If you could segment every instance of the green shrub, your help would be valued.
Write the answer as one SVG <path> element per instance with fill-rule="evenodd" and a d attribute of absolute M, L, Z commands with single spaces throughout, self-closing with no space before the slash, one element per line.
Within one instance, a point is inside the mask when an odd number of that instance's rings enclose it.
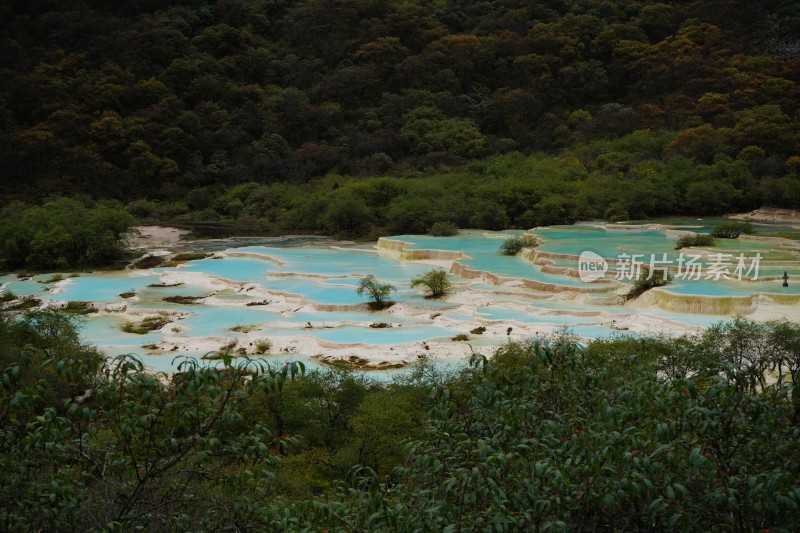
<path fill-rule="evenodd" d="M 171 321 L 169 317 L 165 315 L 154 316 L 148 317 L 136 323 L 129 322 L 122 326 L 122 331 L 129 333 L 142 335 L 159 329 Z"/>
<path fill-rule="evenodd" d="M 715 237 L 730 239 L 738 238 L 742 234 L 748 234 L 753 233 L 752 223 L 745 221 L 738 222 L 731 222 L 722 224 L 715 227 L 712 231 L 711 235 Z"/>
<path fill-rule="evenodd" d="M 636 298 L 645 292 L 653 288 L 667 285 L 672 279 L 671 275 L 665 274 L 664 270 L 656 270 L 651 277 L 649 267 L 643 265 L 639 278 L 635 281 L 633 286 L 627 294 L 625 299 L 630 300 Z"/>
<path fill-rule="evenodd" d="M 227 329 L 230 331 L 243 333 L 247 333 L 261 329 L 261 325 L 257 324 L 251 324 L 249 325 L 237 325 Z"/>
<path fill-rule="evenodd" d="M 163 257 L 150 255 L 148 255 L 134 262 L 133 266 L 138 269 L 148 269 L 158 267 L 164 263 Z"/>
<path fill-rule="evenodd" d="M 5 302 L 13 301 L 13 300 L 17 299 L 17 297 L 13 292 L 9 290 L 5 290 L 0 296 L 0 301 Z"/>
<path fill-rule="evenodd" d="M 166 302 L 171 303 L 186 305 L 192 305 L 197 304 L 198 300 L 205 298 L 201 296 L 187 296 L 177 295 L 173 296 L 163 297 L 162 300 Z"/>
<path fill-rule="evenodd" d="M 31 296 L 22 297 L 20 301 L 5 308 L 4 310 L 8 311 L 12 311 L 27 310 L 33 309 L 41 305 L 42 301 L 38 299 Z"/>
<path fill-rule="evenodd" d="M 172 263 L 178 263 L 196 260 L 204 259 L 209 257 L 213 254 L 207 253 L 184 252 L 176 255 L 172 258 Z"/>
<path fill-rule="evenodd" d="M 539 245 L 538 239 L 534 236 L 530 234 L 526 234 L 519 236 L 511 236 L 505 239 L 499 248 L 499 252 L 503 255 L 515 255 L 521 251 L 525 247 L 535 247 Z"/>
<path fill-rule="evenodd" d="M 445 271 L 436 269 L 427 272 L 417 277 L 411 279 L 411 285 L 413 287 L 423 286 L 430 292 L 429 296 L 434 298 L 443 296 L 452 286 Z"/>
<path fill-rule="evenodd" d="M 469 340 L 469 336 L 465 334 L 459 334 L 451 338 L 452 341 L 457 341 L 455 342 L 461 341 L 465 341 Z"/>
<path fill-rule="evenodd" d="M 269 339 L 261 338 L 254 342 L 255 349 L 257 354 L 264 354 L 270 351 L 272 347 L 272 343 Z"/>
<path fill-rule="evenodd" d="M 239 340 L 233 339 L 227 343 L 220 347 L 219 352 L 229 352 L 233 350 L 237 345 Z"/>
<path fill-rule="evenodd" d="M 396 287 L 390 284 L 385 284 L 379 283 L 373 275 L 368 275 L 360 279 L 359 285 L 356 289 L 357 295 L 366 295 L 371 299 L 370 306 L 374 309 L 382 309 L 392 304 L 386 300 L 392 292 L 396 292 Z"/>
<path fill-rule="evenodd" d="M 152 216 L 158 208 L 157 204 L 151 201 L 143 199 L 138 199 L 126 205 L 125 209 L 132 215 L 140 218 L 144 218 Z"/>
<path fill-rule="evenodd" d="M 451 222 L 447 221 L 437 221 L 432 224 L 427 233 L 432 236 L 453 236 L 458 235 L 459 229 L 456 225 Z"/>
<path fill-rule="evenodd" d="M 679 250 L 686 247 L 701 246 L 713 246 L 715 241 L 713 236 L 710 234 L 689 234 L 681 236 L 677 239 L 675 249 Z"/>
<path fill-rule="evenodd" d="M 63 309 L 65 312 L 77 314 L 85 314 L 94 313 L 98 311 L 90 302 L 82 301 L 69 301 Z"/>

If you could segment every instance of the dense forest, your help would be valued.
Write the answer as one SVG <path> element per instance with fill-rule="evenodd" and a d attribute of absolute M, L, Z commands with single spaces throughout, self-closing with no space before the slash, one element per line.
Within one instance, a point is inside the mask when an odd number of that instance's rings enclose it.
<path fill-rule="evenodd" d="M 130 356 L 108 361 L 76 336 L 76 316 L 38 310 L 13 321 L 0 316 L 0 521 L 3 531 L 683 531 L 790 532 L 800 529 L 800 326 L 787 322 L 755 323 L 740 319 L 711 327 L 703 334 L 673 338 L 622 337 L 579 345 L 566 332 L 558 338 L 505 344 L 488 360 L 477 356 L 459 371 L 444 372 L 428 361 L 384 384 L 348 370 L 304 370 L 302 363 L 224 358 L 216 368 L 186 359 L 170 378 L 145 372 Z"/>
<path fill-rule="evenodd" d="M 91 209 L 98 200 L 116 200 L 138 218 L 165 220 L 231 221 L 241 228 L 267 232 L 314 232 L 361 237 L 425 230 L 436 221 L 483 228 L 523 227 L 588 218 L 627 219 L 680 213 L 704 215 L 763 206 L 800 207 L 800 13 L 792 0 L 770 0 L 754 4 L 740 0 L 649 2 L 635 0 L 449 1 L 318 0 L 305 2 L 282 0 L 198 0 L 107 2 L 93 0 L 65 1 L 0 2 L 0 157 L 3 161 L 2 204 L 18 210 L 60 195 L 76 198 Z"/>

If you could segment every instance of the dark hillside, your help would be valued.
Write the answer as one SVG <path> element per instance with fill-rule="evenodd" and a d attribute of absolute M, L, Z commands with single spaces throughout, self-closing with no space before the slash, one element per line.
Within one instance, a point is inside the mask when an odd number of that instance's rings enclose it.
<path fill-rule="evenodd" d="M 83 194 L 127 202 L 144 198 L 176 205 L 178 214 L 211 208 L 220 218 L 239 216 L 208 201 L 238 183 L 305 182 L 324 175 L 420 177 L 499 154 L 540 152 L 559 157 L 577 154 L 586 171 L 611 180 L 627 179 L 652 190 L 663 187 L 649 180 L 654 174 L 670 182 L 675 194 L 675 211 L 700 212 L 687 194 L 714 208 L 746 209 L 764 204 L 798 208 L 800 33 L 800 13 L 789 0 L 761 2 L 717 1 L 660 3 L 636 1 L 400 1 L 352 0 L 299 2 L 254 0 L 102 2 L 86 0 L 73 2 L 1 2 L 0 11 L 0 156 L 3 162 L 2 199 L 39 202 L 50 196 Z M 649 130 L 662 141 L 645 160 L 612 143 L 638 130 Z M 684 168 L 680 178 L 662 166 Z M 566 221 L 581 214 L 568 205 Z M 722 198 L 710 197 L 702 191 L 722 191 Z M 637 211 L 624 199 L 621 211 Z"/>

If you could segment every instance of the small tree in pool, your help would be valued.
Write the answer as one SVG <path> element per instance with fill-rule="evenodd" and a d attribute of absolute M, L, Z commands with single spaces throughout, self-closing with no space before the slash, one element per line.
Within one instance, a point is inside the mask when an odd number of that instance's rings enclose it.
<path fill-rule="evenodd" d="M 432 270 L 411 279 L 411 287 L 423 286 L 430 292 L 429 296 L 435 298 L 443 296 L 451 287 L 451 283 L 448 279 L 446 271 L 440 270 Z"/>
<path fill-rule="evenodd" d="M 396 287 L 390 284 L 383 284 L 377 281 L 373 275 L 368 275 L 360 279 L 359 285 L 356 290 L 357 295 L 367 295 L 371 299 L 370 306 L 375 309 L 382 309 L 392 304 L 386 300 L 392 292 L 396 291 Z"/>
<path fill-rule="evenodd" d="M 625 297 L 626 300 L 631 300 L 636 298 L 645 292 L 653 288 L 666 285 L 672 281 L 672 276 L 667 272 L 660 269 L 654 270 L 651 276 L 649 267 L 643 265 L 639 277 L 634 283 L 632 287 Z"/>
<path fill-rule="evenodd" d="M 500 246 L 499 250 L 499 254 L 512 256 L 517 254 L 525 247 L 535 247 L 539 245 L 539 242 L 535 236 L 530 234 L 526 234 L 522 235 L 513 235 L 506 238 Z"/>
<path fill-rule="evenodd" d="M 711 235 L 715 237 L 730 239 L 736 239 L 742 234 L 748 234 L 753 233 L 752 223 L 745 221 L 737 221 L 722 224 L 713 228 Z"/>

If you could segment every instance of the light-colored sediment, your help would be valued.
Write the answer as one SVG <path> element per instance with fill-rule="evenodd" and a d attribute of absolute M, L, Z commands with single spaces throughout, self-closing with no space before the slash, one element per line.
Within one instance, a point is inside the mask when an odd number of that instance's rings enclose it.
<path fill-rule="evenodd" d="M 614 223 L 599 221 L 587 221 L 585 222 L 576 222 L 573 226 L 581 226 L 609 230 L 633 232 L 656 231 L 664 231 L 678 229 L 690 229 L 694 227 L 698 228 L 703 226 L 677 226 L 666 224 L 657 223 L 637 224 L 630 224 L 622 222 Z"/>
<path fill-rule="evenodd" d="M 442 309 L 422 307 L 400 303 L 380 312 L 371 313 L 364 322 L 337 321 L 334 314 L 328 322 L 311 324 L 313 328 L 352 326 L 368 327 L 371 322 L 390 322 L 396 327 L 421 326 L 437 326 L 469 335 L 471 341 L 455 342 L 447 338 L 393 345 L 370 345 L 359 343 L 339 343 L 317 339 L 307 334 L 304 326 L 290 320 L 295 312 L 318 310 L 325 307 L 305 300 L 298 296 L 266 290 L 252 283 L 235 282 L 202 273 L 177 269 L 162 274 L 161 283 L 183 283 L 206 287 L 216 293 L 223 291 L 249 295 L 253 301 L 268 300 L 268 304 L 258 307 L 286 315 L 287 321 L 271 322 L 258 329 L 230 335 L 205 335 L 183 326 L 181 320 L 189 315 L 190 311 L 168 313 L 170 322 L 158 330 L 164 337 L 156 346 L 159 352 L 195 353 L 199 356 L 216 351 L 236 340 L 235 351 L 243 347 L 248 355 L 257 356 L 255 345 L 258 339 L 267 338 L 273 343 L 271 354 L 313 356 L 322 355 L 330 359 L 347 359 L 353 356 L 368 360 L 371 365 L 404 365 L 432 355 L 442 360 L 462 360 L 473 352 L 489 355 L 505 341 L 557 334 L 562 329 L 557 320 L 564 311 L 541 310 L 543 315 L 553 316 L 553 324 L 534 324 L 513 320 L 488 320 L 475 313 L 474 307 L 485 305 L 518 310 L 522 313 L 532 311 L 512 302 L 499 302 L 492 299 L 490 294 L 463 285 L 446 299 L 447 307 L 470 319 L 454 319 L 442 313 Z M 657 319 L 645 320 L 586 312 L 586 325 L 602 325 L 621 332 L 656 331 L 664 325 Z M 137 322 L 151 316 L 165 316 L 164 312 L 128 309 L 124 306 L 113 308 L 109 305 L 100 308 L 99 315 L 111 314 L 131 322 Z M 221 299 L 212 295 L 203 301 L 206 306 L 241 306 L 247 303 Z M 269 335 L 270 327 L 296 329 L 295 335 Z M 363 311 L 369 309 L 365 304 L 356 304 L 345 309 Z M 468 333 L 480 325 L 487 329 L 481 336 Z M 564 299 L 579 299 L 581 295 L 556 295 Z M 331 311 L 344 310 L 332 307 Z"/>
<path fill-rule="evenodd" d="M 521 283 L 524 287 L 545 292 L 568 292 L 595 293 L 608 292 L 614 290 L 620 286 L 620 284 L 611 280 L 600 280 L 590 283 L 575 286 L 544 282 L 536 280 L 523 278 L 515 278 L 500 276 L 490 272 L 472 269 L 464 264 L 454 262 L 451 267 L 449 273 L 453 275 L 473 280 L 482 280 L 488 283 L 499 285 L 509 281 L 515 280 Z"/>
<path fill-rule="evenodd" d="M 674 293 L 664 288 L 656 288 L 645 293 L 634 301 L 627 303 L 632 309 L 641 309 L 647 307 L 656 307 L 662 310 L 677 313 L 701 315 L 720 315 L 728 316 L 745 315 L 755 320 L 762 320 L 766 317 L 786 318 L 792 320 L 800 320 L 800 294 L 786 294 L 763 292 L 755 292 L 751 295 L 735 296 L 730 295 L 720 296 Z"/>
<path fill-rule="evenodd" d="M 726 218 L 759 222 L 784 223 L 788 225 L 796 225 L 800 228 L 800 211 L 785 209 L 764 207 L 750 212 L 730 215 Z"/>
<path fill-rule="evenodd" d="M 624 303 L 621 294 L 628 286 L 612 280 L 569 285 L 576 274 L 575 269 L 564 265 L 563 260 L 577 261 L 578 256 L 543 252 L 537 249 L 525 249 L 520 255 L 549 273 L 564 276 L 564 285 L 529 279 L 506 277 L 470 268 L 460 260 L 470 258 L 460 251 L 409 249 L 410 243 L 389 239 L 380 239 L 375 249 L 362 251 L 439 267 L 460 278 L 438 308 L 401 302 L 383 311 L 368 313 L 367 303 L 339 304 L 322 304 L 292 293 L 266 289 L 256 282 L 237 282 L 179 266 L 160 274 L 160 282 L 166 284 L 185 284 L 207 288 L 209 295 L 199 305 L 233 308 L 259 302 L 258 308 L 278 315 L 263 324 L 248 324 L 246 331 L 232 332 L 193 331 L 182 322 L 191 314 L 192 308 L 168 314 L 170 322 L 158 330 L 163 339 L 149 350 L 169 356 L 170 352 L 190 353 L 199 356 L 219 350 L 237 340 L 233 352 L 243 349 L 249 356 L 258 356 L 255 341 L 266 338 L 272 342 L 271 355 L 277 357 L 323 357 L 328 361 L 355 357 L 377 367 L 409 364 L 419 359 L 434 356 L 440 360 L 462 360 L 474 352 L 489 355 L 506 341 L 558 334 L 563 328 L 563 317 L 570 317 L 570 327 L 589 327 L 626 334 L 660 333 L 672 335 L 701 331 L 702 327 L 663 317 L 669 313 L 721 315 L 745 315 L 758 321 L 781 318 L 800 319 L 800 294 L 758 294 L 758 285 L 754 285 L 754 294 L 745 296 L 713 296 L 671 293 L 668 289 L 653 289 L 634 301 Z M 434 326 L 470 336 L 467 342 L 452 341 L 450 337 L 391 345 L 331 342 L 313 337 L 313 330 L 346 327 L 367 327 L 374 322 L 388 322 L 394 327 Z M 107 315 L 133 322 L 164 313 L 156 310 L 131 309 L 126 303 L 136 302 L 136 298 L 96 306 L 100 316 Z M 184 232 L 176 228 L 143 227 L 141 246 L 175 246 Z M 674 230 L 658 223 L 644 226 L 591 224 L 616 231 L 641 231 L 659 229 L 670 235 L 683 233 L 687 226 Z M 265 263 L 264 274 L 276 277 L 308 277 L 309 281 L 348 277 L 296 272 L 269 272 L 269 265 Z M 309 327 L 292 318 L 299 312 L 329 312 L 331 318 L 312 323 Z M 283 266 L 284 262 L 265 254 L 229 251 L 217 255 L 232 257 L 252 257 Z M 513 318 L 493 319 L 477 311 L 483 306 L 503 310 Z M 53 293 L 64 292 L 73 281 L 66 279 L 53 284 Z M 336 319 L 339 312 L 366 313 L 357 320 Z M 132 271 L 130 276 L 153 275 L 152 270 Z M 781 246 L 798 245 L 794 241 L 771 240 Z M 482 335 L 469 333 L 478 326 L 486 328 Z M 241 295 L 234 299 L 224 297 L 232 294 Z M 610 306 L 591 309 L 586 306 Z"/>
<path fill-rule="evenodd" d="M 675 293 L 660 289 L 653 289 L 648 291 L 631 303 L 631 308 L 654 306 L 669 312 L 706 315 L 727 315 L 731 316 L 752 314 L 756 308 L 755 296 L 712 296 Z"/>
<path fill-rule="evenodd" d="M 187 230 L 182 230 L 177 228 L 161 226 L 138 226 L 133 228 L 125 237 L 125 242 L 128 247 L 135 249 L 142 249 L 148 251 L 165 248 L 170 249 L 174 248 L 181 240 L 183 236 L 191 233 Z"/>
<path fill-rule="evenodd" d="M 534 324 L 513 320 L 490 320 L 479 318 L 468 321 L 453 320 L 443 316 L 438 316 L 429 320 L 429 325 L 441 326 L 468 335 L 468 341 L 456 341 L 446 338 L 392 345 L 374 345 L 359 343 L 340 343 L 318 339 L 304 333 L 304 328 L 300 327 L 295 335 L 270 335 L 269 328 L 235 336 L 188 336 L 168 335 L 157 346 L 165 352 L 176 351 L 203 354 L 219 350 L 233 341 L 237 341 L 233 351 L 243 347 L 248 355 L 256 356 L 256 340 L 266 338 L 272 342 L 271 355 L 291 357 L 296 355 L 324 357 L 329 362 L 355 356 L 375 366 L 409 364 L 421 358 L 433 356 L 441 360 L 463 360 L 472 353 L 480 353 L 489 356 L 497 347 L 510 340 L 521 340 L 533 337 L 545 337 L 559 334 L 564 329 L 555 318 L 553 324 Z M 637 333 L 674 334 L 678 331 L 688 333 L 697 332 L 700 328 L 652 316 L 651 315 L 613 315 L 588 317 L 584 325 L 601 326 L 620 333 Z M 391 316 L 384 313 L 375 313 L 375 321 L 381 320 L 391 322 Z M 407 310 L 400 305 L 393 307 L 398 316 L 407 316 Z M 470 334 L 478 325 L 486 328 L 483 334 Z M 327 327 L 339 327 L 345 323 L 331 321 Z M 170 324 L 161 329 L 172 332 Z M 400 326 L 395 323 L 394 327 L 407 327 L 411 324 Z M 346 324 L 368 326 L 366 322 L 362 324 Z"/>
<path fill-rule="evenodd" d="M 402 261 L 429 262 L 437 262 L 437 264 L 448 264 L 459 259 L 469 258 L 469 256 L 461 251 L 410 248 L 414 243 L 386 238 L 381 237 L 376 244 L 376 250 L 380 253 L 388 254 Z"/>
<path fill-rule="evenodd" d="M 285 262 L 279 259 L 273 257 L 266 254 L 262 254 L 254 252 L 238 252 L 230 250 L 216 254 L 221 257 L 235 257 L 250 258 L 267 261 L 282 266 L 286 264 Z"/>

